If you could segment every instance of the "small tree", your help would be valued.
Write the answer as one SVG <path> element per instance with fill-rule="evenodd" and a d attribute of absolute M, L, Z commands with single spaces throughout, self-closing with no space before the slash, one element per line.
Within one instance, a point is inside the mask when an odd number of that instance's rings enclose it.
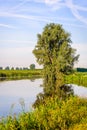
<path fill-rule="evenodd" d="M 17 70 L 19 70 L 19 67 L 14 68 Z"/>
<path fill-rule="evenodd" d="M 35 64 L 31 64 L 30 67 L 31 70 L 35 69 Z"/>
<path fill-rule="evenodd" d="M 11 70 L 14 70 L 14 67 L 12 67 Z"/>
<path fill-rule="evenodd" d="M 7 66 L 6 68 L 5 66 L 5 70 L 10 70 L 9 66 Z"/>
<path fill-rule="evenodd" d="M 3 67 L 0 67 L 0 70 L 3 70 Z"/>
<path fill-rule="evenodd" d="M 23 70 L 28 70 L 28 68 L 27 67 L 23 67 Z"/>
<path fill-rule="evenodd" d="M 72 41 L 71 41 L 70 37 L 70 33 L 66 32 L 62 27 L 61 25 L 52 23 L 51 24 L 47 24 L 44 28 L 42 34 L 39 34 L 37 35 L 38 37 L 37 45 L 36 45 L 34 50 L 33 51 L 34 54 L 37 59 L 37 62 L 42 65 L 43 65 L 44 75 L 44 91 L 46 95 L 50 95 L 60 94 L 60 87 L 64 84 L 63 81 L 63 74 L 69 72 L 67 71 L 72 71 L 74 64 L 78 59 L 79 55 L 75 55 L 76 51 L 76 49 L 73 49 L 71 46 Z"/>

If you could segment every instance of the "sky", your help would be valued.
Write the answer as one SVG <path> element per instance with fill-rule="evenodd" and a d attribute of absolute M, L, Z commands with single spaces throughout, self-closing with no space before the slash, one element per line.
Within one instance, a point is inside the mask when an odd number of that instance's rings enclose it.
<path fill-rule="evenodd" d="M 87 68 L 87 58 L 86 54 L 87 50 L 87 1 L 85 0 L 35 0 L 0 0 L 0 67 L 7 67 L 5 66 L 14 67 L 29 67 L 31 63 L 32 64 L 34 63 L 36 66 L 36 68 L 40 68 L 40 67 L 36 61 L 36 59 L 32 52 L 32 51 L 37 43 L 37 34 L 42 32 L 45 25 L 51 23 L 61 24 L 65 30 L 71 34 L 72 46 L 73 48 L 77 49 L 77 54 L 80 54 L 79 61 L 75 65 L 75 67 L 82 67 Z"/>

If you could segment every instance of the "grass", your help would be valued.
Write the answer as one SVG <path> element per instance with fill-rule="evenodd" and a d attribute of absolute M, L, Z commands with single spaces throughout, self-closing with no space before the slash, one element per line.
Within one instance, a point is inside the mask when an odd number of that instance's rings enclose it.
<path fill-rule="evenodd" d="M 64 80 L 66 84 L 76 84 L 82 86 L 87 87 L 87 72 L 77 72 L 69 75 L 65 75 L 64 78 Z"/>
<path fill-rule="evenodd" d="M 33 70 L 0 70 L 0 80 L 9 80 L 13 79 L 11 80 L 16 79 L 21 79 L 32 78 L 36 78 L 40 77 L 41 79 L 42 75 L 42 69 L 37 69 Z M 67 75 L 64 75 L 64 82 L 67 84 L 75 84 L 87 87 L 87 72 L 75 72 L 75 73 Z"/>
<path fill-rule="evenodd" d="M 52 97 L 45 100 L 47 101 L 45 102 L 33 111 L 31 112 L 21 113 L 17 118 L 15 114 L 14 117 L 8 116 L 7 118 L 3 118 L 0 123 L 0 130 L 84 130 L 82 129 L 86 130 L 87 128 L 87 99 L 81 99 L 77 97 L 70 97 L 70 98 L 63 101 L 64 100 L 59 100 L 57 97 L 53 98 Z"/>
<path fill-rule="evenodd" d="M 34 70 L 0 70 L 0 78 L 1 80 L 8 79 L 19 79 L 30 78 L 37 77 L 35 78 L 40 77 L 42 76 L 42 74 L 41 69 L 36 69 Z"/>

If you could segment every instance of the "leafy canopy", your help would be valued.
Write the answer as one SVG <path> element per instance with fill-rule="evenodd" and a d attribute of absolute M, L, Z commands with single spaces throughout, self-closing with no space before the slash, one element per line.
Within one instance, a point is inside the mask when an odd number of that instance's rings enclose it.
<path fill-rule="evenodd" d="M 35 69 L 35 64 L 30 64 L 30 68 L 31 70 Z"/>
<path fill-rule="evenodd" d="M 59 70 L 65 73 L 68 71 L 72 70 L 73 67 L 75 62 L 78 60 L 79 55 L 76 56 L 75 53 L 76 53 L 76 49 L 73 49 L 71 46 L 72 41 L 71 41 L 70 37 L 70 33 L 66 32 L 63 28 L 62 25 L 51 23 L 49 24 L 47 24 L 44 28 L 42 34 L 38 34 L 37 36 L 38 38 L 37 45 L 36 45 L 34 50 L 33 51 L 34 55 L 36 56 L 37 60 L 38 63 L 43 65 L 44 66 L 48 65 L 49 64 L 51 65 L 52 64 L 56 61 L 59 62 Z"/>

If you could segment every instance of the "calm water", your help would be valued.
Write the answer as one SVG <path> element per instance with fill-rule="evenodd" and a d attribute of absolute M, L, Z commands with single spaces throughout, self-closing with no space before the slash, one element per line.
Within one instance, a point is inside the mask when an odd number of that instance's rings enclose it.
<path fill-rule="evenodd" d="M 25 102 L 25 111 L 30 111 L 32 109 L 32 105 L 36 99 L 36 95 L 44 90 L 43 89 L 43 88 L 39 86 L 42 84 L 42 79 L 37 79 L 33 81 L 29 80 L 24 80 L 8 81 L 4 81 L 0 82 L 0 116 L 7 116 L 7 115 L 16 113 L 17 114 L 21 112 L 22 110 L 21 104 L 24 104 Z M 82 97 L 87 98 L 87 88 L 79 86 L 79 87 L 75 85 L 72 86 L 72 87 L 74 91 L 74 94 L 79 96 Z"/>
<path fill-rule="evenodd" d="M 32 109 L 32 105 L 36 99 L 36 95 L 43 90 L 41 86 L 40 88 L 41 82 L 42 84 L 42 79 L 37 79 L 33 81 L 29 80 L 22 80 L 10 81 L 6 81 L 0 82 L 0 116 L 5 116 L 11 113 L 11 114 L 16 113 L 16 114 L 21 112 L 22 110 L 21 104 L 23 104 L 23 106 L 25 102 L 25 110 L 28 111 L 31 109 Z M 21 102 L 23 103 L 20 103 Z"/>
<path fill-rule="evenodd" d="M 74 95 L 76 95 L 82 98 L 87 98 L 87 87 L 80 86 L 76 85 L 72 85 L 72 87 L 74 91 Z"/>

